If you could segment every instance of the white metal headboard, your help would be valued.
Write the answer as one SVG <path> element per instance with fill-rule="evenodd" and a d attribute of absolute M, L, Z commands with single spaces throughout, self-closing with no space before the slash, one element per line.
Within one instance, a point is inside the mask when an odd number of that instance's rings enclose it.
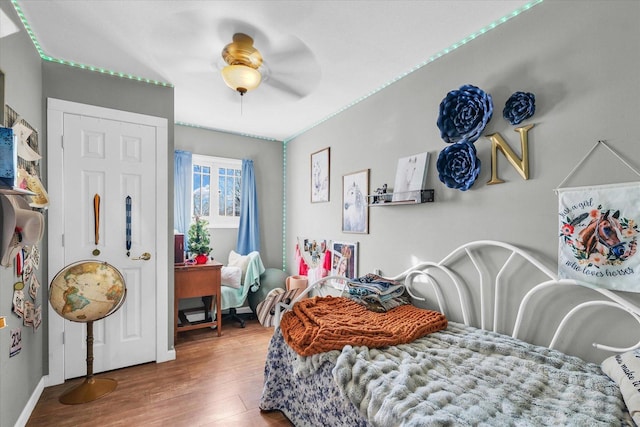
<path fill-rule="evenodd" d="M 512 336 L 518 339 L 524 317 L 534 296 L 544 289 L 555 287 L 582 287 L 599 293 L 604 299 L 592 300 L 577 304 L 566 313 L 556 328 L 548 348 L 555 348 L 562 333 L 571 319 L 579 312 L 589 307 L 598 306 L 612 307 L 626 312 L 640 325 L 640 308 L 631 302 L 612 291 L 595 287 L 575 280 L 559 279 L 556 274 L 527 252 L 508 243 L 488 240 L 469 242 L 457 248 L 439 262 L 422 262 L 389 279 L 404 282 L 408 292 L 415 300 L 425 300 L 417 295 L 416 286 L 423 286 L 425 281 L 431 286 L 434 292 L 439 311 L 448 314 L 443 291 L 443 285 L 433 273 L 438 270 L 447 280 L 446 286 L 454 285 L 464 324 L 471 325 L 471 304 L 468 293 L 468 285 L 476 286 L 479 291 L 480 305 L 480 327 L 487 330 L 488 304 L 489 294 L 494 291 L 492 329 L 495 333 L 504 308 L 500 301 L 505 288 L 508 284 L 504 277 L 507 270 L 515 261 L 528 263 L 541 273 L 547 279 L 532 287 L 521 299 L 516 316 Z M 493 248 L 501 248 L 509 254 L 489 284 L 487 267 L 478 254 Z M 276 309 L 275 325 L 279 325 L 282 313 L 288 310 L 299 300 L 307 296 L 314 290 L 318 291 L 331 282 L 345 278 L 337 276 L 328 276 L 314 283 L 289 304 L 279 303 Z M 463 281 L 451 265 L 465 257 L 470 261 L 478 276 L 477 282 Z M 595 348 L 615 352 L 623 352 L 640 347 L 640 341 L 634 345 L 622 348 L 593 342 Z"/>

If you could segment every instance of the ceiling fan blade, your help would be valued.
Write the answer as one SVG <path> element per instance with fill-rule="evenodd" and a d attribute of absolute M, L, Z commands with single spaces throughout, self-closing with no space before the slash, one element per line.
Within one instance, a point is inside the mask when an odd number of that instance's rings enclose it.
<path fill-rule="evenodd" d="M 293 96 L 299 99 L 304 97 L 308 95 L 309 91 L 299 88 L 293 86 L 278 79 L 272 77 L 264 84 L 266 84 L 280 91 Z"/>
<path fill-rule="evenodd" d="M 298 98 L 303 98 L 313 92 L 317 86 L 319 79 L 292 79 L 271 75 L 265 83 L 275 88 Z"/>
<path fill-rule="evenodd" d="M 311 59 L 315 62 L 315 55 L 312 53 L 310 48 L 299 38 L 293 35 L 288 35 L 273 41 L 265 52 L 273 62 L 277 62 L 294 59 L 303 60 L 307 60 Z"/>

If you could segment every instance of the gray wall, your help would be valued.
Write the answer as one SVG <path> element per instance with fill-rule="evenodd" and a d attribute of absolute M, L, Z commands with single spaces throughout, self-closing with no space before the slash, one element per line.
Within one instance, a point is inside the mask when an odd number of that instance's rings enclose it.
<path fill-rule="evenodd" d="M 287 143 L 287 187 L 286 254 L 289 272 L 294 272 L 294 250 L 297 236 L 359 242 L 359 275 L 380 268 L 384 274 L 396 275 L 419 260 L 438 260 L 458 246 L 471 240 L 490 239 L 505 241 L 530 250 L 555 271 L 558 237 L 558 201 L 553 191 L 600 138 L 604 139 L 634 167 L 640 169 L 640 141 L 635 124 L 640 106 L 640 1 L 592 1 L 584 2 L 548 0 L 415 72 L 293 140 Z M 502 107 L 514 91 L 534 92 L 538 111 L 528 122 L 536 125 L 529 133 L 530 180 L 524 181 L 503 156 L 498 159 L 499 175 L 506 183 L 487 186 L 491 171 L 491 153 L 489 140 L 483 137 L 475 143 L 482 165 L 481 174 L 471 190 L 464 192 L 447 188 L 439 181 L 435 163 L 439 152 L 445 147 L 436 124 L 440 102 L 448 92 L 465 84 L 474 84 L 494 96 L 494 116 L 484 134 L 499 132 L 519 154 L 519 136 L 502 116 Z M 374 189 L 387 182 L 392 187 L 398 158 L 425 151 L 432 153 L 426 187 L 435 189 L 435 203 L 407 206 L 372 207 L 369 211 L 370 234 L 346 234 L 341 231 L 342 175 L 367 168 L 371 171 L 370 187 Z M 565 186 L 639 180 L 638 176 L 628 170 L 605 149 L 599 149 Z M 309 155 L 327 146 L 331 147 L 330 203 L 309 203 Z"/>
<path fill-rule="evenodd" d="M 13 284 L 18 281 L 13 268 L 0 267 L 0 315 L 7 317 L 7 327 L 0 330 L 0 426 L 13 426 L 46 371 L 46 322 L 35 333 L 31 327 L 21 326 L 23 320 L 10 312 L 13 292 Z M 27 122 L 40 131 L 39 140 L 42 149 L 45 145 L 42 130 L 44 126 L 42 111 L 42 74 L 39 57 L 25 31 L 21 31 L 0 39 L 0 68 L 5 74 L 5 102 L 23 117 Z M 18 327 L 22 327 L 22 351 L 14 357 L 9 358 L 10 338 L 10 330 Z M 37 275 L 42 287 L 36 302 L 46 310 L 47 303 L 46 294 L 46 261 L 41 263 Z M 17 23 L 20 23 L 9 1 L 2 1 L 0 5 L 3 11 Z M 46 258 L 46 239 L 40 246 L 43 262 Z M 46 161 L 42 160 L 41 167 L 45 166 Z"/>
<path fill-rule="evenodd" d="M 281 142 L 257 139 L 199 128 L 184 126 L 175 126 L 175 149 L 184 150 L 197 154 L 236 159 L 248 158 L 254 161 L 260 218 L 261 256 L 265 267 L 281 268 L 283 263 L 282 250 L 282 213 L 283 199 L 282 195 L 283 181 L 282 175 L 283 161 L 283 146 Z M 211 229 L 212 256 L 226 265 L 230 250 L 235 250 L 238 230 L 234 228 L 223 229 Z"/>
<path fill-rule="evenodd" d="M 360 274 L 380 267 L 385 274 L 396 274 L 418 260 L 437 260 L 461 243 L 478 239 L 503 240 L 533 251 L 551 267 L 555 263 L 557 238 L 557 198 L 552 191 L 599 139 L 605 139 L 635 167 L 640 168 L 639 141 L 634 128 L 640 105 L 640 82 L 637 71 L 640 65 L 640 1 L 581 1 L 548 0 L 532 9 L 405 78 L 287 143 L 287 184 L 286 261 L 292 266 L 296 235 L 360 242 Z M 510 93 L 520 90 L 536 93 L 538 111 L 531 121 L 537 125 L 529 134 L 531 178 L 524 182 L 503 157 L 499 159 L 499 175 L 508 182 L 492 186 L 485 185 L 490 175 L 490 146 L 485 138 L 476 143 L 483 166 L 480 178 L 469 192 L 446 189 L 438 180 L 435 165 L 437 155 L 445 146 L 435 125 L 440 101 L 448 91 L 467 83 L 475 84 L 493 95 L 496 113 L 485 133 L 499 132 L 517 150 L 519 146 L 513 129 L 499 114 Z M 163 117 L 173 123 L 173 90 L 84 71 L 40 61 L 24 31 L 0 40 L 0 66 L 6 74 L 6 101 L 41 131 L 41 141 L 45 141 L 43 114 L 46 96 Z M 282 148 L 281 144 L 179 126 L 175 130 L 175 148 L 216 156 L 255 159 L 260 189 L 259 201 L 263 219 L 263 258 L 267 266 L 280 267 L 282 252 Z M 394 180 L 397 158 L 424 151 L 432 152 L 427 186 L 436 190 L 436 202 L 422 205 L 370 208 L 370 234 L 345 234 L 341 232 L 341 175 L 366 168 L 371 169 L 371 189 Z M 36 334 L 25 333 L 21 355 L 8 359 L 8 330 L 20 322 L 9 314 L 9 327 L 0 331 L 0 426 L 13 425 L 46 369 L 46 326 Z M 579 185 L 638 179 L 600 149 L 566 185 Z M 327 146 L 331 147 L 331 202 L 310 204 L 309 155 Z M 213 237 L 215 257 L 223 260 L 235 243 L 234 236 L 216 232 Z M 2 311 L 11 297 L 12 271 L 0 269 Z M 2 0 L 0 5 L 12 18 L 16 15 L 8 1 Z M 168 155 L 172 158 L 174 136 L 170 127 Z M 173 276 L 171 261 L 167 260 L 170 280 Z M 170 188 L 169 205 L 174 199 Z"/>

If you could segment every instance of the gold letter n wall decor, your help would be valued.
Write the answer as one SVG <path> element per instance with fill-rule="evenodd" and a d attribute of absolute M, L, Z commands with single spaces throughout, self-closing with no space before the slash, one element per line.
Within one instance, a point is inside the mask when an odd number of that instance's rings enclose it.
<path fill-rule="evenodd" d="M 508 144 L 498 132 L 487 136 L 491 140 L 492 146 L 491 162 L 492 162 L 491 168 L 492 172 L 491 176 L 491 180 L 486 183 L 491 184 L 497 184 L 505 182 L 499 178 L 497 172 L 497 151 L 499 149 L 523 178 L 528 181 L 529 175 L 528 148 L 528 131 L 535 126 L 532 124 L 514 129 L 520 134 L 522 158 L 521 159 L 516 155 Z"/>

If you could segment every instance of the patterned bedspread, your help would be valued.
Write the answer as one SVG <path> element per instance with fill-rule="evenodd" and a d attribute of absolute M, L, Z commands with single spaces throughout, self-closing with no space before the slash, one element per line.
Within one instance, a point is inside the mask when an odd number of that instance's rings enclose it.
<path fill-rule="evenodd" d="M 306 357 L 298 356 L 287 347 L 277 330 L 272 341 L 265 370 L 265 387 L 261 403 L 261 409 L 280 409 L 298 426 L 328 425 L 420 426 L 429 425 L 555 425 L 598 426 L 631 425 L 618 387 L 604 375 L 598 366 L 547 348 L 535 346 L 505 336 L 450 322 L 446 330 L 428 335 L 411 343 L 380 349 L 347 346 L 342 350 Z"/>

